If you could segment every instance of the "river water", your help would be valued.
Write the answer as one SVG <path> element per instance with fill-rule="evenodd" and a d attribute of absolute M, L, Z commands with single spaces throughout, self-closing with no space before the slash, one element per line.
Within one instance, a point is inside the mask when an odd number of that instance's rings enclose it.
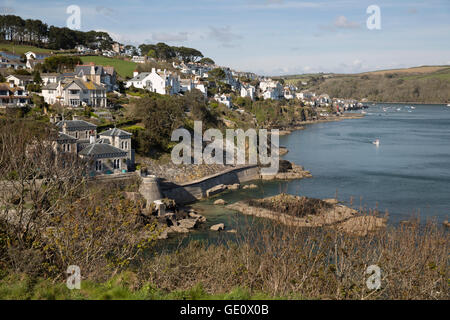
<path fill-rule="evenodd" d="M 287 136 L 280 137 L 280 145 L 288 147 L 289 151 L 283 158 L 303 166 L 312 173 L 313 178 L 286 182 L 280 181 L 258 182 L 259 189 L 234 191 L 218 196 L 230 203 L 251 197 L 262 197 L 275 195 L 281 192 L 318 198 L 336 198 L 356 208 L 375 209 L 389 213 L 389 223 L 395 223 L 419 214 L 421 219 L 434 218 L 440 221 L 448 219 L 450 215 L 450 108 L 443 105 L 421 105 L 377 104 L 366 110 L 365 118 L 307 125 L 306 130 L 296 131 Z M 230 228 L 237 228 L 247 217 L 224 208 L 212 205 L 215 198 L 197 203 L 193 206 L 206 215 L 208 222 L 201 230 L 190 234 L 188 238 L 196 238 L 213 240 L 220 236 L 216 233 L 207 230 L 210 225 L 223 222 Z M 379 146 L 372 144 L 377 138 L 380 142 Z"/>

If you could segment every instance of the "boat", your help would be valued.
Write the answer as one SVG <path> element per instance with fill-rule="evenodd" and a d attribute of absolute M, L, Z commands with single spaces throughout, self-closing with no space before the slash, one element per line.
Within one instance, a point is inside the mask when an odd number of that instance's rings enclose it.
<path fill-rule="evenodd" d="M 377 139 L 371 143 L 375 144 L 373 145 L 379 146 L 380 145 L 380 141 L 381 140 Z"/>
<path fill-rule="evenodd" d="M 447 104 L 447 107 L 450 107 L 450 104 Z"/>

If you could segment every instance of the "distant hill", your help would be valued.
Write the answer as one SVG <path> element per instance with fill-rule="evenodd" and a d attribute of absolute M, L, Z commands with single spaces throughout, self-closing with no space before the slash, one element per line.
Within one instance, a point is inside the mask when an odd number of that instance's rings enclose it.
<path fill-rule="evenodd" d="M 450 66 L 422 66 L 411 68 L 384 70 L 354 74 L 320 74 L 285 76 L 280 78 L 284 79 L 286 83 L 294 84 L 305 90 L 311 90 L 323 93 L 328 93 L 331 97 L 350 98 L 361 99 L 366 98 L 370 101 L 381 102 L 408 102 L 431 103 L 446 103 L 450 102 Z M 302 85 L 300 81 L 307 81 L 308 85 Z"/>

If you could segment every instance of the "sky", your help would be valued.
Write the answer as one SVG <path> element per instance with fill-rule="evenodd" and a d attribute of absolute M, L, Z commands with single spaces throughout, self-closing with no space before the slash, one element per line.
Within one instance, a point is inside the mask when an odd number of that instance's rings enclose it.
<path fill-rule="evenodd" d="M 320 72 L 351 73 L 425 65 L 450 65 L 450 0 L 407 1 L 403 0 L 377 0 L 307 1 L 285 0 L 130 0 L 75 0 L 65 1 L 43 0 L 0 0 L 0 14 L 14 14 L 25 18 L 39 19 L 50 25 L 65 27 L 70 14 L 66 12 L 69 5 L 80 7 L 81 31 L 98 30 L 107 31 L 115 40 L 125 44 L 138 45 L 144 43 L 164 42 L 171 45 L 196 48 L 219 65 L 270 76 Z M 367 28 L 367 21 L 374 13 L 366 11 L 373 4 L 380 9 L 380 29 Z"/>

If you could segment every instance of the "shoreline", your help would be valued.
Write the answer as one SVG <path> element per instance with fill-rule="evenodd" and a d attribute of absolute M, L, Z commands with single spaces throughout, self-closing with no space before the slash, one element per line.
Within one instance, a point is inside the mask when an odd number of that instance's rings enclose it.
<path fill-rule="evenodd" d="M 446 103 L 439 103 L 421 102 L 379 102 L 369 101 L 366 103 L 377 104 L 409 104 L 426 105 L 441 105 L 445 106 L 448 104 Z"/>

